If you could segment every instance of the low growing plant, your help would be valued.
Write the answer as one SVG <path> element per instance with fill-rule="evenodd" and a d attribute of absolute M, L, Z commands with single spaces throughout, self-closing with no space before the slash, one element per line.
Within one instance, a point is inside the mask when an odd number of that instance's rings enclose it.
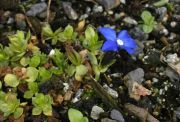
<path fill-rule="evenodd" d="M 45 95 L 41 93 L 39 93 L 34 96 L 36 97 L 32 97 L 32 103 L 34 106 L 33 111 L 32 109 L 32 114 L 35 115 L 40 115 L 42 113 L 47 116 L 52 116 L 52 105 L 53 101 L 51 97 L 49 95 Z"/>
<path fill-rule="evenodd" d="M 156 24 L 154 16 L 152 16 L 152 14 L 148 11 L 143 11 L 141 15 L 142 20 L 143 20 L 142 24 L 142 28 L 145 33 L 149 33 L 152 32 L 155 25 Z"/>
<path fill-rule="evenodd" d="M 88 26 L 86 30 L 85 31 L 85 37 L 83 41 L 82 42 L 84 47 L 90 51 L 95 54 L 97 54 L 97 53 L 100 49 L 102 45 L 103 42 L 98 40 L 98 35 L 95 31 L 91 26 Z"/>
<path fill-rule="evenodd" d="M 67 46 L 66 49 L 67 56 L 70 61 L 70 62 L 73 64 L 69 66 L 67 70 L 71 70 L 67 72 L 72 72 L 71 73 L 71 74 L 69 73 L 69 75 L 72 75 L 75 73 L 75 79 L 79 81 L 81 81 L 83 76 L 86 75 L 86 74 L 88 71 L 87 67 L 81 63 L 84 63 L 82 62 L 82 58 L 78 52 L 73 49 L 73 47 L 69 46 Z"/>
<path fill-rule="evenodd" d="M 34 94 L 35 96 L 36 92 L 37 94 L 39 90 L 38 85 L 36 82 L 32 82 L 28 83 L 28 89 L 24 94 L 24 98 L 29 99 L 33 97 Z"/>
<path fill-rule="evenodd" d="M 80 111 L 76 109 L 70 108 L 68 111 L 68 115 L 70 122 L 89 122 L 88 118 L 83 116 L 83 115 Z"/>
<path fill-rule="evenodd" d="M 1 92 L 0 95 L 0 112 L 2 112 L 5 118 L 6 117 L 7 117 L 12 114 L 15 119 L 19 118 L 23 113 L 23 107 L 22 109 L 20 101 L 21 100 L 17 99 L 17 95 L 14 93 L 9 93 L 11 92 L 7 93 Z"/>
<path fill-rule="evenodd" d="M 42 32 L 43 36 L 45 39 L 45 40 L 49 40 L 50 39 L 52 43 L 50 44 L 55 45 L 58 41 L 60 42 L 64 42 L 68 40 L 72 40 L 74 32 L 73 34 L 73 27 L 69 25 L 68 25 L 63 32 L 60 27 L 59 29 L 57 29 L 54 33 L 53 31 L 50 26 L 51 25 L 45 25 L 43 28 Z"/>

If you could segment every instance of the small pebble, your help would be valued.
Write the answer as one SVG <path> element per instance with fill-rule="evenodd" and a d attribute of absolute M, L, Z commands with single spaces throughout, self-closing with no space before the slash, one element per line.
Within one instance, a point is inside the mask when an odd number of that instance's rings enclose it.
<path fill-rule="evenodd" d="M 102 120 L 101 118 L 101 122 L 118 122 L 118 121 L 107 118 L 103 118 Z"/>
<path fill-rule="evenodd" d="M 67 83 L 63 83 L 64 87 L 63 90 L 66 92 L 69 88 L 69 84 Z"/>
<path fill-rule="evenodd" d="M 111 88 L 106 84 L 104 85 L 103 86 L 103 87 L 107 92 L 109 94 L 114 98 L 118 98 L 118 94 L 117 91 L 116 91 Z"/>
<path fill-rule="evenodd" d="M 31 16 L 37 16 L 35 15 L 39 14 L 47 9 L 47 4 L 44 2 L 40 2 L 42 3 L 38 3 L 31 6 L 30 11 L 29 9 L 26 13 L 26 15 Z"/>
<path fill-rule="evenodd" d="M 14 18 L 10 17 L 9 17 L 7 21 L 7 24 L 13 24 L 14 22 Z"/>
<path fill-rule="evenodd" d="M 178 107 L 175 112 L 177 118 L 180 119 L 180 107 Z"/>
<path fill-rule="evenodd" d="M 133 25 L 137 25 L 138 24 L 136 20 L 130 17 L 125 17 L 123 20 L 125 23 Z"/>
<path fill-rule="evenodd" d="M 104 111 L 101 107 L 95 105 L 95 106 L 92 107 L 91 114 L 90 115 L 92 119 L 97 120 L 99 119 L 100 112 L 101 113 L 105 112 Z"/>
<path fill-rule="evenodd" d="M 93 10 L 94 13 L 99 13 L 103 12 L 103 7 L 102 6 L 94 5 Z"/>
<path fill-rule="evenodd" d="M 171 27 L 173 27 L 174 28 L 177 24 L 178 23 L 174 21 L 170 23 Z"/>
<path fill-rule="evenodd" d="M 69 19 L 76 20 L 78 17 L 78 15 L 76 11 L 72 8 L 72 4 L 69 2 L 62 2 L 62 5 L 65 12 Z"/>
<path fill-rule="evenodd" d="M 49 54 L 48 56 L 50 56 L 50 57 L 54 55 L 55 54 L 55 50 L 53 49 L 52 49 Z"/>
<path fill-rule="evenodd" d="M 122 115 L 118 110 L 114 109 L 113 109 L 110 114 L 110 116 L 113 120 L 117 120 L 119 122 L 125 122 L 125 121 Z"/>
<path fill-rule="evenodd" d="M 166 57 L 165 61 L 168 63 L 175 63 L 179 61 L 180 59 L 178 57 L 177 53 L 173 53 L 175 54 L 168 54 Z"/>
<path fill-rule="evenodd" d="M 157 83 L 159 80 L 156 78 L 152 78 L 153 83 Z"/>
<path fill-rule="evenodd" d="M 108 13 L 109 15 L 113 15 L 114 12 L 111 10 L 109 10 Z"/>
<path fill-rule="evenodd" d="M 72 91 L 67 91 L 64 96 L 64 100 L 67 101 L 71 100 L 73 93 Z"/>

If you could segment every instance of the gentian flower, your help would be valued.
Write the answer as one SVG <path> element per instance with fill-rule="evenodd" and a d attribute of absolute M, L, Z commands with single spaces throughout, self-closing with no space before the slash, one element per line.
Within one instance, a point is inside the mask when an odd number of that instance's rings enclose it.
<path fill-rule="evenodd" d="M 121 49 L 122 49 L 126 50 L 129 54 L 134 54 L 137 47 L 135 40 L 131 38 L 132 37 L 128 34 L 127 30 L 121 30 L 116 36 L 116 32 L 112 29 L 107 27 L 102 27 L 97 30 L 104 36 L 106 40 L 102 47 L 102 51 L 104 52 L 113 51 L 117 52 L 118 51 Z"/>

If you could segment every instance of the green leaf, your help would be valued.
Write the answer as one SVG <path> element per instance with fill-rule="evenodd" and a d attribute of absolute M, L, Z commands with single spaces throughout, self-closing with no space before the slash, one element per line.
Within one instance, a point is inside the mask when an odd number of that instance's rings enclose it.
<path fill-rule="evenodd" d="M 76 75 L 80 75 L 81 76 L 85 75 L 88 71 L 87 67 L 83 65 L 78 65 L 80 66 L 76 66 Z"/>
<path fill-rule="evenodd" d="M 76 67 L 72 65 L 68 65 L 66 71 L 67 74 L 69 74 L 67 75 L 71 77 L 71 75 L 72 77 L 75 72 L 76 71 Z"/>
<path fill-rule="evenodd" d="M 40 63 L 40 57 L 37 55 L 33 56 L 30 60 L 29 65 L 31 67 L 37 67 Z"/>
<path fill-rule="evenodd" d="M 52 37 L 54 33 L 53 32 L 50 26 L 51 25 L 46 24 L 42 29 L 42 34 L 47 37 Z"/>
<path fill-rule="evenodd" d="M 57 66 L 61 69 L 65 68 L 64 67 L 65 61 L 65 55 L 58 50 L 59 49 L 54 49 L 55 52 L 53 56 L 51 56 L 51 57 L 53 61 L 56 65 Z"/>
<path fill-rule="evenodd" d="M 38 70 L 36 68 L 32 67 L 28 67 L 27 69 L 26 76 L 29 78 L 24 80 L 28 82 L 33 82 L 37 79 L 38 75 Z"/>
<path fill-rule="evenodd" d="M 87 117 L 83 117 L 83 115 L 80 111 L 76 109 L 70 108 L 68 111 L 68 115 L 70 122 L 89 122 Z"/>
<path fill-rule="evenodd" d="M 2 87 L 2 82 L 0 80 L 0 90 Z"/>
<path fill-rule="evenodd" d="M 39 75 L 38 79 L 42 82 L 43 82 L 51 78 L 52 75 L 50 71 L 45 69 L 44 67 L 39 67 Z"/>
<path fill-rule="evenodd" d="M 52 116 L 52 106 L 50 105 L 45 105 L 43 108 L 43 114 L 47 116 Z"/>
<path fill-rule="evenodd" d="M 63 33 L 64 33 L 65 38 L 68 39 L 72 39 L 73 33 L 73 27 L 70 25 L 66 26 L 66 27 Z"/>
<path fill-rule="evenodd" d="M 28 86 L 29 90 L 33 92 L 33 93 L 37 93 L 39 91 L 38 84 L 37 82 L 32 82 L 28 83 Z"/>
<path fill-rule="evenodd" d="M 22 59 L 21 57 L 20 64 L 25 67 L 26 66 L 29 64 L 29 58 L 27 57 L 28 58 L 24 57 Z"/>
<path fill-rule="evenodd" d="M 96 33 L 95 32 L 93 28 L 89 26 L 85 31 L 85 36 L 86 40 L 93 41 L 93 37 L 94 38 Z"/>
<path fill-rule="evenodd" d="M 66 47 L 66 50 L 68 58 L 71 62 L 73 64 L 77 66 L 81 64 L 81 57 L 79 53 L 74 50 L 71 46 L 67 46 L 69 47 Z"/>
<path fill-rule="evenodd" d="M 19 85 L 19 81 L 16 76 L 17 75 L 11 74 L 6 74 L 6 77 L 5 75 L 4 80 L 7 86 L 16 87 Z"/>
<path fill-rule="evenodd" d="M 24 98 L 28 99 L 32 98 L 34 94 L 33 93 L 33 92 L 29 90 L 30 91 L 26 91 L 24 94 Z"/>
<path fill-rule="evenodd" d="M 40 115 L 42 113 L 42 109 L 40 107 L 36 107 L 32 109 L 32 115 Z"/>
<path fill-rule="evenodd" d="M 152 4 L 155 5 L 153 6 L 159 7 L 163 6 L 169 2 L 169 0 L 161 0 L 159 1 L 158 1 Z"/>
<path fill-rule="evenodd" d="M 23 108 L 19 108 L 21 107 L 17 108 L 16 109 L 14 113 L 14 118 L 17 119 L 23 114 Z"/>
<path fill-rule="evenodd" d="M 56 67 L 51 67 L 50 71 L 52 74 L 59 75 L 63 73 L 62 69 L 60 69 Z"/>
<path fill-rule="evenodd" d="M 152 17 L 151 13 L 148 11 L 143 11 L 141 15 L 141 17 L 145 23 L 149 23 L 149 21 Z"/>
<path fill-rule="evenodd" d="M 150 33 L 153 29 L 153 27 L 152 26 L 144 25 L 143 26 L 143 31 L 146 33 Z"/>
<path fill-rule="evenodd" d="M 88 118 L 87 117 L 83 117 L 80 121 L 81 122 L 89 122 Z"/>
<path fill-rule="evenodd" d="M 88 57 L 92 65 L 97 65 L 98 63 L 97 59 L 95 55 L 89 52 L 88 53 Z"/>

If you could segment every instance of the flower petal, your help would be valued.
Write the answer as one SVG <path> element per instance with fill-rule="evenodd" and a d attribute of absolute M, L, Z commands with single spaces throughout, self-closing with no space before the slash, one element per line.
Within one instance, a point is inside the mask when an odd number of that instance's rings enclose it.
<path fill-rule="evenodd" d="M 105 40 L 116 41 L 116 33 L 113 29 L 106 27 L 102 27 L 97 30 L 107 39 Z"/>
<path fill-rule="evenodd" d="M 107 41 L 103 44 L 102 49 L 103 52 L 112 51 L 116 51 L 114 52 L 118 51 L 118 46 L 116 42 L 114 41 Z"/>
<path fill-rule="evenodd" d="M 118 35 L 118 39 L 122 40 L 124 44 L 125 47 L 132 48 L 136 48 L 137 46 L 135 40 L 131 38 L 127 31 L 125 30 L 121 30 L 123 31 L 120 31 Z"/>

